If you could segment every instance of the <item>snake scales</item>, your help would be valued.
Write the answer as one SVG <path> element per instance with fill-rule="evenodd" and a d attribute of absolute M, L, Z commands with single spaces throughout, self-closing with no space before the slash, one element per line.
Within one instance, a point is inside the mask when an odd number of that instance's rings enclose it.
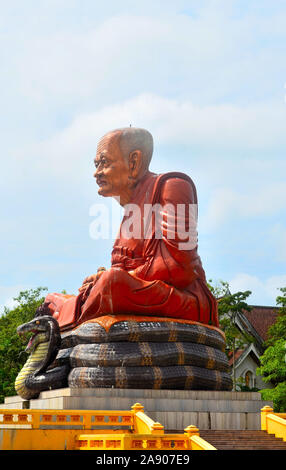
<path fill-rule="evenodd" d="M 113 323 L 107 331 L 103 326 L 96 322 L 85 323 L 70 332 L 62 334 L 61 348 L 54 363 L 53 367 L 69 364 L 71 368 L 68 378 L 68 383 L 71 388 L 84 387 L 146 388 L 161 389 L 191 389 L 214 390 L 229 390 L 233 386 L 228 370 L 228 361 L 224 351 L 225 345 L 224 335 L 219 330 L 201 324 L 172 321 L 139 321 L 125 319 Z"/>
<path fill-rule="evenodd" d="M 229 390 L 232 386 L 232 381 L 228 372 L 228 362 L 224 351 L 225 343 L 223 333 L 218 329 L 197 323 L 150 318 L 118 317 L 103 317 L 81 325 L 73 330 L 60 334 L 58 322 L 45 311 L 39 310 L 34 319 L 26 324 L 19 326 L 17 330 L 19 334 L 33 333 L 26 350 L 31 354 L 16 379 L 15 387 L 18 394 L 24 398 L 29 399 L 38 396 L 41 391 L 65 387 L 78 388 L 116 388 Z"/>

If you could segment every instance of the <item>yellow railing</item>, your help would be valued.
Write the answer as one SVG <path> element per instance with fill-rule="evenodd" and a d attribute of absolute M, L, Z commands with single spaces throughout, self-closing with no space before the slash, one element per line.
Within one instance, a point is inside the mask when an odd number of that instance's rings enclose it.
<path fill-rule="evenodd" d="M 216 450 L 215 448 L 198 436 L 194 436 L 190 440 L 188 436 L 177 434 L 167 434 L 160 436 L 153 436 L 149 434 L 140 434 L 136 435 L 128 434 L 120 434 L 116 435 L 104 434 L 85 434 L 77 436 L 75 447 L 78 450 L 160 450 L 169 451 L 186 450 Z"/>
<path fill-rule="evenodd" d="M 133 426 L 134 420 L 134 413 L 131 411 L 122 411 L 124 412 L 114 411 L 74 410 L 42 410 L 34 409 L 28 410 L 9 409 L 5 410 L 0 410 L 0 428 L 24 428 L 22 427 L 33 429 L 42 429 L 47 426 L 51 426 L 54 428 L 59 428 L 63 426 L 75 426 L 89 430 L 96 426 Z"/>
<path fill-rule="evenodd" d="M 261 411 L 261 429 L 266 431 L 270 434 L 274 434 L 276 438 L 277 437 L 282 438 L 286 442 L 286 413 L 274 413 L 272 408 L 269 406 L 265 406 Z"/>
<path fill-rule="evenodd" d="M 14 409 L 0 410 L 0 450 L 24 450 L 33 449 L 60 450 L 64 449 L 73 450 L 158 450 L 217 450 L 200 437 L 198 428 L 189 425 L 182 434 L 177 433 L 165 434 L 163 425 L 154 421 L 144 413 L 144 408 L 141 404 L 137 403 L 132 406 L 130 411 L 121 411 L 67 410 L 24 410 Z"/>
<path fill-rule="evenodd" d="M 199 430 L 194 426 L 189 426 L 184 430 L 184 434 L 165 434 L 163 426 L 158 423 L 151 424 L 152 420 L 145 414 L 146 420 L 151 420 L 150 426 L 145 433 L 128 433 L 113 435 L 101 433 L 95 434 L 84 434 L 77 436 L 75 447 L 78 450 L 110 450 L 114 449 L 119 450 L 162 450 L 166 451 L 179 450 L 216 450 L 214 447 L 199 436 Z M 142 416 L 139 417 L 141 421 Z M 136 422 L 136 414 L 135 419 Z"/>

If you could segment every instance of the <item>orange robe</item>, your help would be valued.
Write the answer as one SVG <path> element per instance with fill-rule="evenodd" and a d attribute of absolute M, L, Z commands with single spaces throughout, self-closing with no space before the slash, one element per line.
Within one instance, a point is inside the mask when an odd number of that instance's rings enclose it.
<path fill-rule="evenodd" d="M 149 217 L 144 216 L 144 208 L 159 204 L 163 209 L 166 204 L 172 204 L 175 208 L 179 204 L 183 207 L 197 204 L 196 189 L 192 180 L 187 175 L 180 173 L 170 173 L 159 175 L 149 172 L 135 189 L 130 204 L 135 204 L 139 211 L 131 224 L 132 211 L 124 216 L 112 251 L 111 268 L 105 272 L 91 289 L 87 298 L 83 300 L 83 295 L 67 296 L 60 294 L 50 294 L 45 298 L 58 321 L 62 331 L 72 328 L 82 323 L 105 315 L 120 314 L 137 314 L 142 316 L 170 317 L 196 321 L 219 327 L 216 300 L 208 288 L 202 264 L 197 252 L 197 239 L 190 248 L 181 245 L 182 239 L 178 229 L 180 222 L 178 214 L 169 218 L 164 211 L 162 217 L 156 227 L 154 212 Z M 186 227 L 190 226 L 189 212 L 186 211 L 184 220 Z M 126 237 L 126 226 L 130 235 Z"/>

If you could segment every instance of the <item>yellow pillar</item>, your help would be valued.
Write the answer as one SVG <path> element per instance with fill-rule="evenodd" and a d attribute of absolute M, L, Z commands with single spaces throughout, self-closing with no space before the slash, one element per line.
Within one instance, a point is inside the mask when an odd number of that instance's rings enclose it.
<path fill-rule="evenodd" d="M 135 403 L 131 408 L 134 413 L 140 412 L 138 411 L 144 412 L 144 406 L 139 403 Z"/>
<path fill-rule="evenodd" d="M 151 434 L 164 434 L 164 426 L 160 423 L 156 422 L 155 421 L 153 425 L 152 423 L 151 430 Z"/>
<path fill-rule="evenodd" d="M 192 425 L 189 425 L 188 427 L 184 429 L 185 433 L 186 434 L 187 434 L 189 438 L 190 438 L 195 435 L 199 436 L 199 430 L 196 426 Z"/>
<path fill-rule="evenodd" d="M 274 409 L 269 406 L 264 406 L 261 410 L 261 430 L 263 430 L 267 431 L 267 414 L 272 413 Z"/>

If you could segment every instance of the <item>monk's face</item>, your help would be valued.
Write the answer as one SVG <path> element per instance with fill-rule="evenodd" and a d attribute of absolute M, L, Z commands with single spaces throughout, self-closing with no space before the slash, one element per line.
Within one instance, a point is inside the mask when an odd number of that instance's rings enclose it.
<path fill-rule="evenodd" d="M 94 176 L 99 187 L 98 194 L 107 197 L 107 196 L 120 197 L 121 202 L 125 202 L 129 189 L 129 177 L 130 175 L 128 161 L 123 156 L 119 144 L 118 134 L 112 133 L 106 136 L 100 141 L 98 145 L 96 157 L 94 161 L 95 162 L 96 170 Z"/>

